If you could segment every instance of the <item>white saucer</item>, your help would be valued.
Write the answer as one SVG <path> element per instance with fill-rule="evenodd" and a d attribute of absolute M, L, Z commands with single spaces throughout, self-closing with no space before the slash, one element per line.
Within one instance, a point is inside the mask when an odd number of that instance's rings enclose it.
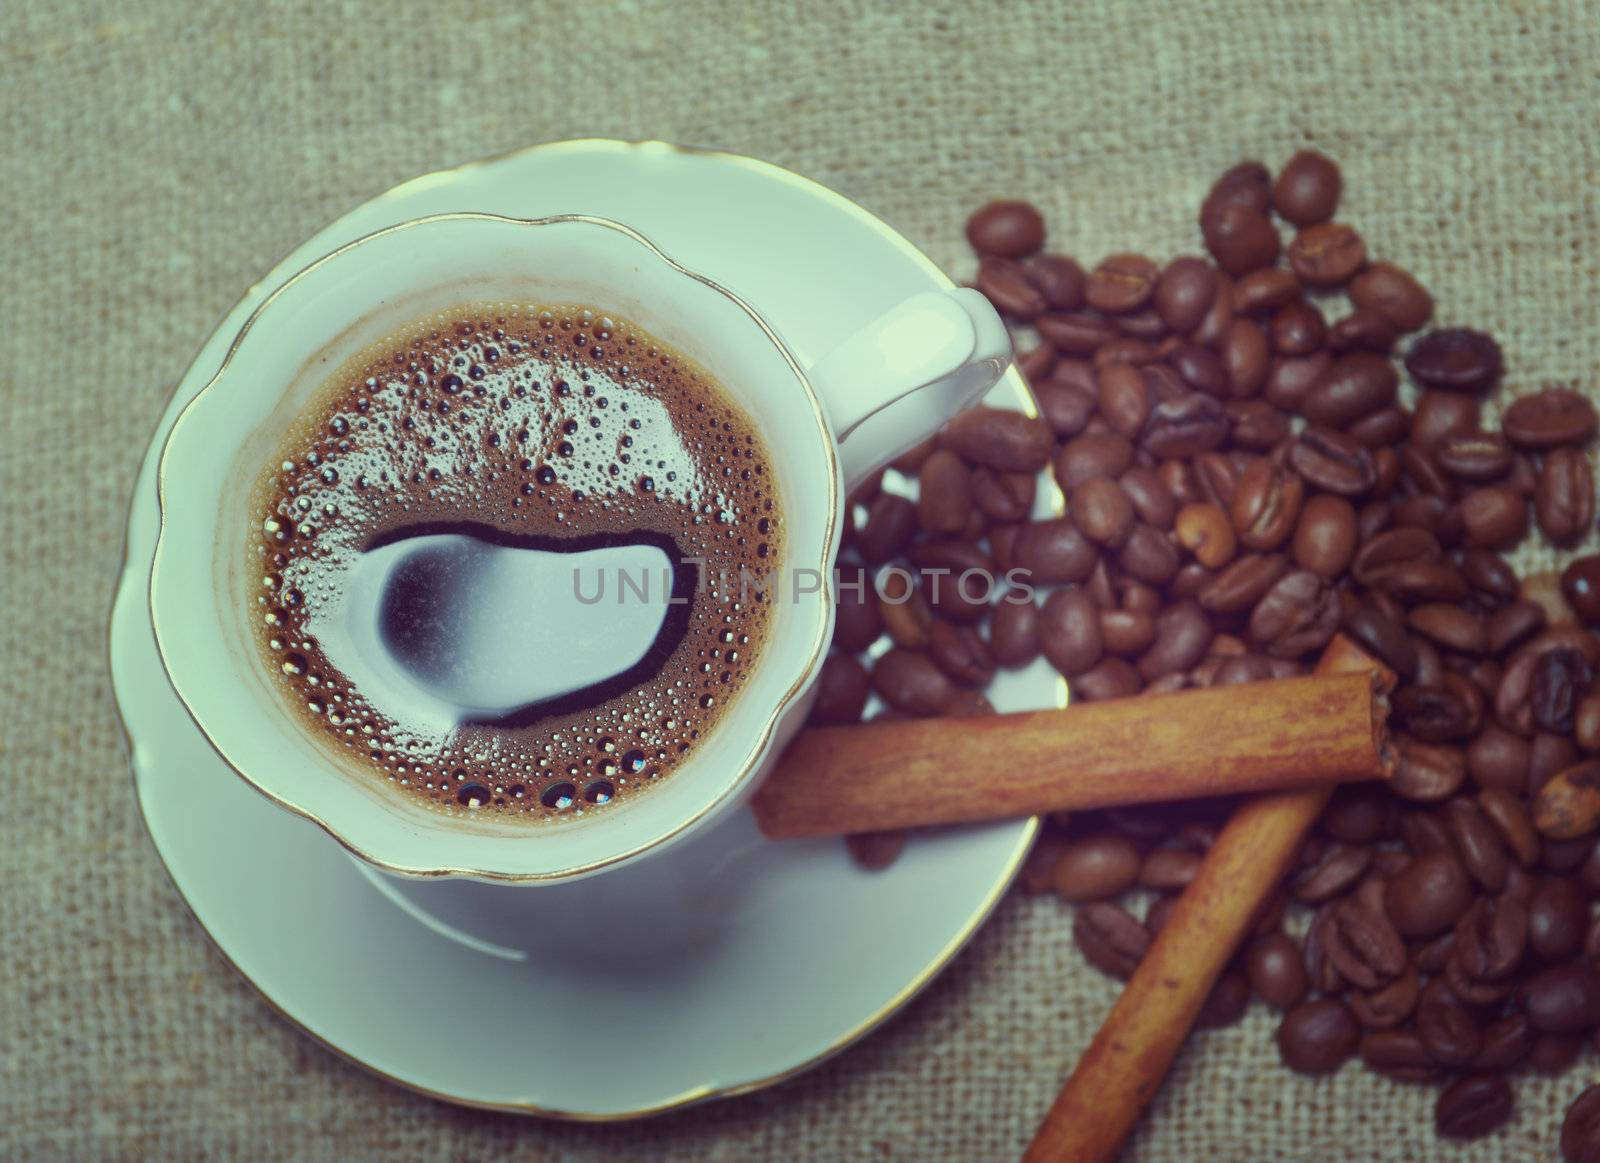
<path fill-rule="evenodd" d="M 458 882 L 400 882 L 367 870 L 312 824 L 272 805 L 223 765 L 194 726 L 162 675 L 148 618 L 148 574 L 158 522 L 153 463 L 176 413 L 211 375 L 247 313 L 294 271 L 349 240 L 401 220 L 452 209 L 525 216 L 584 211 L 620 219 L 751 300 L 807 363 L 903 296 L 951 282 L 901 236 L 839 195 L 765 162 L 662 145 L 592 141 L 553 144 L 419 178 L 368 202 L 310 239 L 244 296 L 207 342 L 172 399 L 147 456 L 133 498 L 126 563 L 110 624 L 111 677 L 129 736 L 138 797 L 153 840 L 176 885 L 222 953 L 281 1015 L 333 1050 L 397 1084 L 463 1104 L 579 1119 L 624 1119 L 769 1085 L 816 1063 L 877 1026 L 931 980 L 987 917 L 1017 870 L 1036 829 L 1032 820 L 918 836 L 887 872 L 859 872 L 836 841 L 774 844 L 762 840 L 745 812 L 653 860 L 566 887 L 508 888 Z M 1002 710 L 1058 704 L 1062 684 L 1043 666 L 1006 676 L 992 697 Z M 996 389 L 996 401 L 1014 406 L 1028 394 L 1014 369 Z M 716 263 L 699 262 L 696 238 L 717 237 Z"/>

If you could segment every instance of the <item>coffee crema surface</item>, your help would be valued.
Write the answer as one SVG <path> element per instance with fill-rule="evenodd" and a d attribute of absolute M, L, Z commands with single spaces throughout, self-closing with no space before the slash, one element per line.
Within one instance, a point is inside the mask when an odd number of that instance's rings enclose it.
<path fill-rule="evenodd" d="M 687 759 L 737 698 L 762 650 L 772 602 L 761 586 L 783 560 L 781 508 L 768 452 L 750 419 L 706 371 L 636 326 L 591 306 L 478 303 L 426 317 L 360 353 L 331 376 L 292 425 L 256 485 L 248 566 L 259 582 L 251 610 L 264 666 L 310 731 L 396 791 L 446 814 L 485 813 L 532 821 L 572 817 L 641 793 Z"/>

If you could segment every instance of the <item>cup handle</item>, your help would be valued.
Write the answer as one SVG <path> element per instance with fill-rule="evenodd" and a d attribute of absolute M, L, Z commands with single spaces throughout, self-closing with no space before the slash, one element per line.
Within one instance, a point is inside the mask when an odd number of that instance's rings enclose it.
<path fill-rule="evenodd" d="M 988 301 L 975 290 L 962 288 L 914 294 L 842 343 L 810 368 L 807 375 L 826 406 L 838 440 L 846 490 L 851 489 L 873 471 L 936 432 L 943 423 L 994 385 L 1012 360 L 1012 346 L 1006 328 Z M 922 408 L 891 408 L 914 393 L 925 403 Z"/>

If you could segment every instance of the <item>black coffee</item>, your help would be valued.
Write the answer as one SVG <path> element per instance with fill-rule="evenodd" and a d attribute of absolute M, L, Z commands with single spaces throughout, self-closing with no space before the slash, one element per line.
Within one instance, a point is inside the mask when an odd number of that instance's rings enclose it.
<path fill-rule="evenodd" d="M 768 455 L 751 421 L 705 371 L 628 322 L 584 307 L 475 304 L 426 319 L 372 347 L 340 368 L 287 435 L 256 491 L 262 657 L 315 733 L 361 758 L 374 777 L 445 812 L 486 811 L 528 820 L 573 815 L 635 794 L 671 773 L 737 697 L 763 646 L 770 608 L 760 584 L 782 559 L 781 511 Z"/>

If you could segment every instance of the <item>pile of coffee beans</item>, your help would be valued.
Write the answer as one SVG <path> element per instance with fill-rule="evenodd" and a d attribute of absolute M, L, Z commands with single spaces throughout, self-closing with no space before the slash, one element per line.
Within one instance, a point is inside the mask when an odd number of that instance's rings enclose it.
<path fill-rule="evenodd" d="M 1045 249 L 1046 222 L 1025 202 L 991 202 L 966 223 L 978 260 L 975 284 L 1013 325 L 1039 414 L 973 408 L 853 495 L 843 579 L 839 622 L 813 722 L 855 722 L 875 692 L 890 716 L 964 715 L 990 710 L 982 691 L 997 671 L 1047 658 L 1081 701 L 1249 682 L 1303 673 L 1341 629 L 1398 673 L 1391 720 L 1402 761 L 1389 785 L 1350 785 L 1336 792 L 1291 877 L 1213 992 L 1201 1024 L 1237 1021 L 1254 998 L 1282 1012 L 1276 1043 L 1288 1068 L 1319 1075 L 1354 1058 L 1396 1082 L 1438 1084 L 1437 1131 L 1456 1138 L 1487 1134 L 1511 1117 L 1518 1072 L 1561 1073 L 1600 1041 L 1600 638 L 1600 555 L 1578 557 L 1558 576 L 1519 579 L 1504 557 L 1531 535 L 1571 548 L 1593 531 L 1595 405 L 1573 385 L 1545 385 L 1507 399 L 1495 427 L 1483 415 L 1506 370 L 1499 343 L 1479 330 L 1428 329 L 1434 299 L 1411 273 L 1371 254 L 1358 230 L 1337 220 L 1342 175 L 1330 158 L 1304 151 L 1274 176 L 1257 161 L 1234 166 L 1212 186 L 1198 214 L 1205 255 L 1113 254 L 1091 268 Z M 1086 813 L 1048 823 L 1021 879 L 1075 904 L 1074 939 L 1091 965 L 1122 978 L 1131 974 L 1233 805 L 1217 801 Z M 1562 1133 L 1568 1159 L 1600 1159 L 1600 1093 L 1586 1092 Z M 966 571 L 1023 571 L 1040 599 L 1023 603 L 950 583 Z M 1065 515 L 1034 518 L 1043 469 L 1061 489 Z M 858 852 L 880 865 L 894 859 L 896 837 L 858 840 Z"/>

